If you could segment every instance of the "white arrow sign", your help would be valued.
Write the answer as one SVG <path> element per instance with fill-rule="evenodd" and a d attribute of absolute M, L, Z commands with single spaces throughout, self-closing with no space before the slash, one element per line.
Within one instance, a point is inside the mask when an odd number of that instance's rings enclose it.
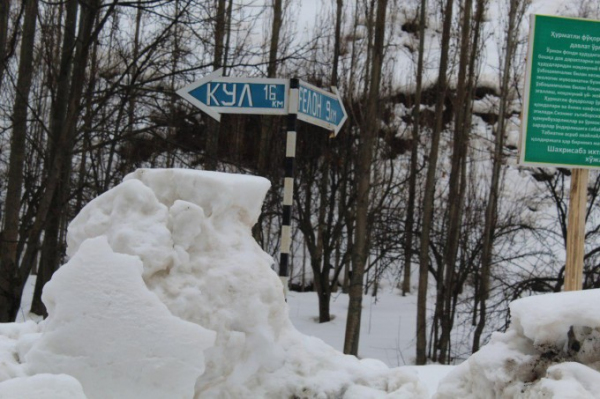
<path fill-rule="evenodd" d="M 223 69 L 219 69 L 201 79 L 177 91 L 179 95 L 219 122 L 221 113 L 244 114 L 285 115 L 288 111 L 288 101 L 289 80 L 285 79 L 254 78 L 222 77 Z"/>
<path fill-rule="evenodd" d="M 222 77 L 223 69 L 218 69 L 199 80 L 177 91 L 179 95 L 219 122 L 222 113 L 242 114 L 284 115 L 288 113 L 289 89 L 289 79 L 254 78 Z M 334 92 L 329 92 L 307 83 L 300 81 L 297 97 L 298 111 L 298 119 L 324 128 L 332 131 L 337 135 L 347 118 L 346 110 L 336 88 L 332 88 Z"/>
<path fill-rule="evenodd" d="M 332 88 L 335 93 L 331 93 L 300 80 L 298 104 L 298 119 L 327 129 L 333 131 L 336 136 L 348 117 L 342 101 L 338 93 L 336 88 Z"/>

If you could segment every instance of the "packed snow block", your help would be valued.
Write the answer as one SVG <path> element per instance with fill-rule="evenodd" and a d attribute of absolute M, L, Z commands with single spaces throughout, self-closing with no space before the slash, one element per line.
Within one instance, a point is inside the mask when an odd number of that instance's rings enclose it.
<path fill-rule="evenodd" d="M 178 200 L 195 204 L 203 209 L 207 217 L 214 215 L 235 215 L 241 224 L 252 227 L 260 215 L 264 198 L 271 185 L 267 179 L 255 176 L 183 169 L 140 169 L 125 177 L 125 181 L 136 179 L 142 182 L 151 189 L 160 203 L 170 207 Z"/>
<path fill-rule="evenodd" d="M 135 180 L 125 182 L 108 191 L 86 205 L 68 227 L 67 244 L 67 255 L 72 258 L 78 251 L 80 246 L 85 240 L 102 236 L 106 237 L 113 251 L 118 253 L 139 256 L 143 263 L 144 279 L 155 273 L 166 271 L 174 262 L 173 243 L 171 239 L 171 233 L 167 227 L 168 219 L 168 208 L 159 202 L 152 190 L 139 181 Z"/>
<path fill-rule="evenodd" d="M 80 383 L 74 378 L 70 376 L 61 374 L 57 375 L 49 374 L 39 374 L 34 376 L 14 378 L 4 382 L 0 383 L 0 399 L 87 399 Z"/>
<path fill-rule="evenodd" d="M 80 382 L 88 399 L 128 398 L 154 399 L 175 398 L 193 398 L 196 379 L 204 372 L 204 350 L 213 344 L 215 334 L 197 325 L 175 317 L 146 286 L 142 278 L 143 263 L 137 257 L 114 253 L 104 235 L 82 243 L 73 258 L 56 272 L 44 289 L 42 298 L 48 310 L 49 316 L 43 325 L 43 332 L 25 356 L 27 370 L 30 375 L 45 373 L 70 375 Z"/>
<path fill-rule="evenodd" d="M 528 338 L 537 346 L 553 345 L 562 348 L 567 343 L 569 330 L 574 326 L 585 326 L 593 329 L 600 328 L 600 315 L 596 306 L 600 301 L 600 290 L 587 290 L 558 293 L 539 296 L 532 296 L 515 301 L 510 304 L 511 324 L 520 334 Z"/>
<path fill-rule="evenodd" d="M 517 300 L 510 304 L 511 324 L 506 333 L 495 333 L 488 344 L 449 374 L 440 384 L 436 398 L 440 399 L 460 397 L 464 399 L 487 398 L 511 398 L 515 397 L 532 398 L 600 398 L 600 315 L 597 311 L 597 304 L 600 300 L 600 289 L 533 296 Z"/>
<path fill-rule="evenodd" d="M 206 369 L 195 383 L 195 398 L 342 398 L 355 385 L 366 387 L 383 395 L 398 391 L 406 398 L 422 398 L 425 391 L 414 374 L 397 369 L 390 369 L 379 362 L 361 361 L 352 356 L 346 356 L 317 339 L 300 334 L 291 324 L 280 280 L 272 269 L 273 259 L 260 248 L 252 236 L 251 229 L 258 219 L 270 182 L 260 177 L 178 169 L 140 169 L 126 177 L 123 183 L 89 203 L 68 227 L 68 255 L 76 257 L 88 240 L 102 236 L 114 252 L 136 256 L 144 262 L 142 275 L 148 289 L 154 293 L 173 315 L 217 332 L 215 344 L 205 351 Z"/>

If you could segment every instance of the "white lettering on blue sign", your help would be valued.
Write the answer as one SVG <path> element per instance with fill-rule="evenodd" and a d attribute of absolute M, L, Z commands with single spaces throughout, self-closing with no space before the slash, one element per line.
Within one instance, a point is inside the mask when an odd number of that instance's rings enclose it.
<path fill-rule="evenodd" d="M 238 86 L 241 84 L 233 83 L 208 83 L 206 104 L 210 106 L 235 106 L 239 107 L 246 106 L 253 107 L 253 101 L 249 84 L 242 84 L 241 92 L 238 98 Z M 214 95 L 219 91 L 223 95 L 219 95 L 221 101 Z"/>
<path fill-rule="evenodd" d="M 334 98 L 331 98 L 309 88 L 301 86 L 299 90 L 299 113 L 324 121 L 328 123 L 337 124 L 339 116 L 336 107 L 338 99 Z"/>
<path fill-rule="evenodd" d="M 336 111 L 331 109 L 331 102 L 328 101 L 326 105 L 326 120 L 329 122 L 337 122 L 337 113 Z"/>
<path fill-rule="evenodd" d="M 323 96 L 316 92 L 310 90 L 304 87 L 300 87 L 299 92 L 300 101 L 299 102 L 300 107 L 299 111 L 305 114 L 312 116 L 316 118 L 323 119 L 322 115 L 322 104 Z"/>

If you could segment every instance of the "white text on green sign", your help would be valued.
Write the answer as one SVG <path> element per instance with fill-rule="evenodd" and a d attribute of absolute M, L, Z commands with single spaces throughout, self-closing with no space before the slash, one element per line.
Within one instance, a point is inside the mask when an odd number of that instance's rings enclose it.
<path fill-rule="evenodd" d="M 520 161 L 525 164 L 576 167 L 600 167 L 600 22 L 587 20 L 536 15 L 531 17 L 531 31 L 528 56 L 528 66 L 522 124 L 522 136 L 520 146 Z"/>

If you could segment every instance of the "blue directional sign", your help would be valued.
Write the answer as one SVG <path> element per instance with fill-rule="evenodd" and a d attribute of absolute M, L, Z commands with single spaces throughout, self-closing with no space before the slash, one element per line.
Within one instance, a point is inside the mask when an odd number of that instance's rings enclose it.
<path fill-rule="evenodd" d="M 294 91 L 295 98 L 291 99 L 289 79 L 222 77 L 222 69 L 219 69 L 199 80 L 177 91 L 179 95 L 219 122 L 222 113 L 246 114 L 283 115 L 290 113 L 290 106 L 297 105 L 298 119 L 325 128 L 337 134 L 348 117 L 340 97 L 335 87 L 331 93 L 305 82 L 300 81 L 299 89 Z"/>
<path fill-rule="evenodd" d="M 340 97 L 335 89 L 335 93 L 331 93 L 302 81 L 301 80 L 299 89 L 298 108 L 298 119 L 302 120 L 309 123 L 320 126 L 333 131 L 337 134 L 348 117 Z"/>
<path fill-rule="evenodd" d="M 287 96 L 289 88 L 289 80 L 283 79 L 249 78 L 222 77 L 222 68 L 177 91 L 178 94 L 218 121 L 220 121 L 220 113 L 282 115 L 288 114 L 288 107 Z"/>

